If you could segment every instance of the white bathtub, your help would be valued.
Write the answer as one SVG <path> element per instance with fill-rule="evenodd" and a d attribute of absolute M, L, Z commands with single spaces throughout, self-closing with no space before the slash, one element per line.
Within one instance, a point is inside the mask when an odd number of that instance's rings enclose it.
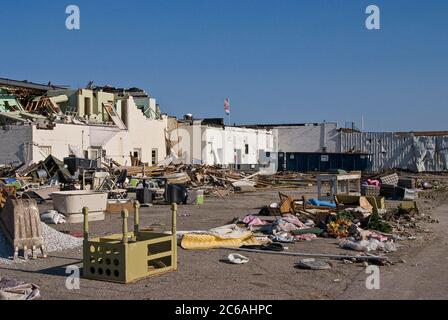
<path fill-rule="evenodd" d="M 89 210 L 89 212 L 104 212 L 107 207 L 107 201 L 108 193 L 99 191 L 79 190 L 81 191 L 65 191 L 55 192 L 51 194 L 53 201 L 54 205 L 54 209 L 61 213 L 65 215 L 81 214 L 83 207 L 87 207 Z"/>

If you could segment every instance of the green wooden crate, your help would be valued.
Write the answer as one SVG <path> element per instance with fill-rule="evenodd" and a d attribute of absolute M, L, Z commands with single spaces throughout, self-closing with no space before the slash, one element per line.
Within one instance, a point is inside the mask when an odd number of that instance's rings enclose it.
<path fill-rule="evenodd" d="M 171 234 L 161 233 L 139 229 L 139 205 L 136 201 L 135 210 L 135 219 L 134 232 L 128 232 L 127 222 L 128 214 L 127 210 L 122 210 L 123 226 L 123 233 L 100 238 L 89 239 L 88 234 L 88 210 L 84 208 L 84 232 L 83 255 L 83 277 L 89 279 L 123 283 L 130 283 L 145 278 L 168 272 L 177 270 L 177 249 L 176 226 L 176 219 L 177 205 L 172 205 L 172 230 Z"/>

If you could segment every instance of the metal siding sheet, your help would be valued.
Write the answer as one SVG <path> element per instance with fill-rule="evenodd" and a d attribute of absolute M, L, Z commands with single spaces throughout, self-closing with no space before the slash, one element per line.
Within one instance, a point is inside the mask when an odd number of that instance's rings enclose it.
<path fill-rule="evenodd" d="M 340 132 L 340 152 L 358 152 L 369 153 L 373 155 L 372 167 L 372 171 L 380 171 L 386 169 L 393 168 L 406 169 L 416 171 L 418 170 L 417 165 L 416 150 L 421 147 L 426 154 L 433 155 L 419 166 L 420 171 L 434 172 L 435 171 L 443 171 L 448 169 L 448 136 L 437 136 L 414 137 L 412 133 L 396 135 L 395 133 L 385 132 L 344 133 Z M 432 149 L 435 145 L 435 153 L 430 153 L 428 149 Z"/>

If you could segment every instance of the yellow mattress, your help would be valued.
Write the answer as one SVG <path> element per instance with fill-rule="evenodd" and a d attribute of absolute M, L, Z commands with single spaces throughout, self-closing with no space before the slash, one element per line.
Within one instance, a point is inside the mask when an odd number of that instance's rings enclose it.
<path fill-rule="evenodd" d="M 181 247 L 188 250 L 201 249 L 209 249 L 225 247 L 238 248 L 244 245 L 258 245 L 261 243 L 252 235 L 240 238 L 227 239 L 223 239 L 212 235 L 202 234 L 185 234 L 181 242 Z"/>

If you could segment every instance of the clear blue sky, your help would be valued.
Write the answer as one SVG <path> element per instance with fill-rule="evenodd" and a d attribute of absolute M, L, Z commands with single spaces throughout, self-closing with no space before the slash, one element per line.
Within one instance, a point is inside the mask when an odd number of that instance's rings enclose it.
<path fill-rule="evenodd" d="M 347 121 L 360 121 L 362 114 L 365 118 L 365 128 L 372 131 L 389 130 L 448 130 L 448 1 L 398 0 L 379 1 L 329 0 L 139 0 L 83 0 L 59 1 L 16 0 L 2 1 L 0 25 L 2 44 L 0 55 L 0 77 L 66 84 L 76 87 L 85 86 L 90 79 L 98 85 L 131 86 L 142 87 L 158 99 L 163 112 L 178 116 L 191 112 L 198 117 L 223 117 L 223 99 L 229 95 L 232 105 L 232 123 L 268 123 L 336 121 L 343 125 Z M 381 31 L 369 31 L 364 27 L 365 9 L 368 4 L 377 4 L 381 10 Z M 76 3 L 81 9 L 81 31 L 68 31 L 65 27 L 65 7 Z"/>

